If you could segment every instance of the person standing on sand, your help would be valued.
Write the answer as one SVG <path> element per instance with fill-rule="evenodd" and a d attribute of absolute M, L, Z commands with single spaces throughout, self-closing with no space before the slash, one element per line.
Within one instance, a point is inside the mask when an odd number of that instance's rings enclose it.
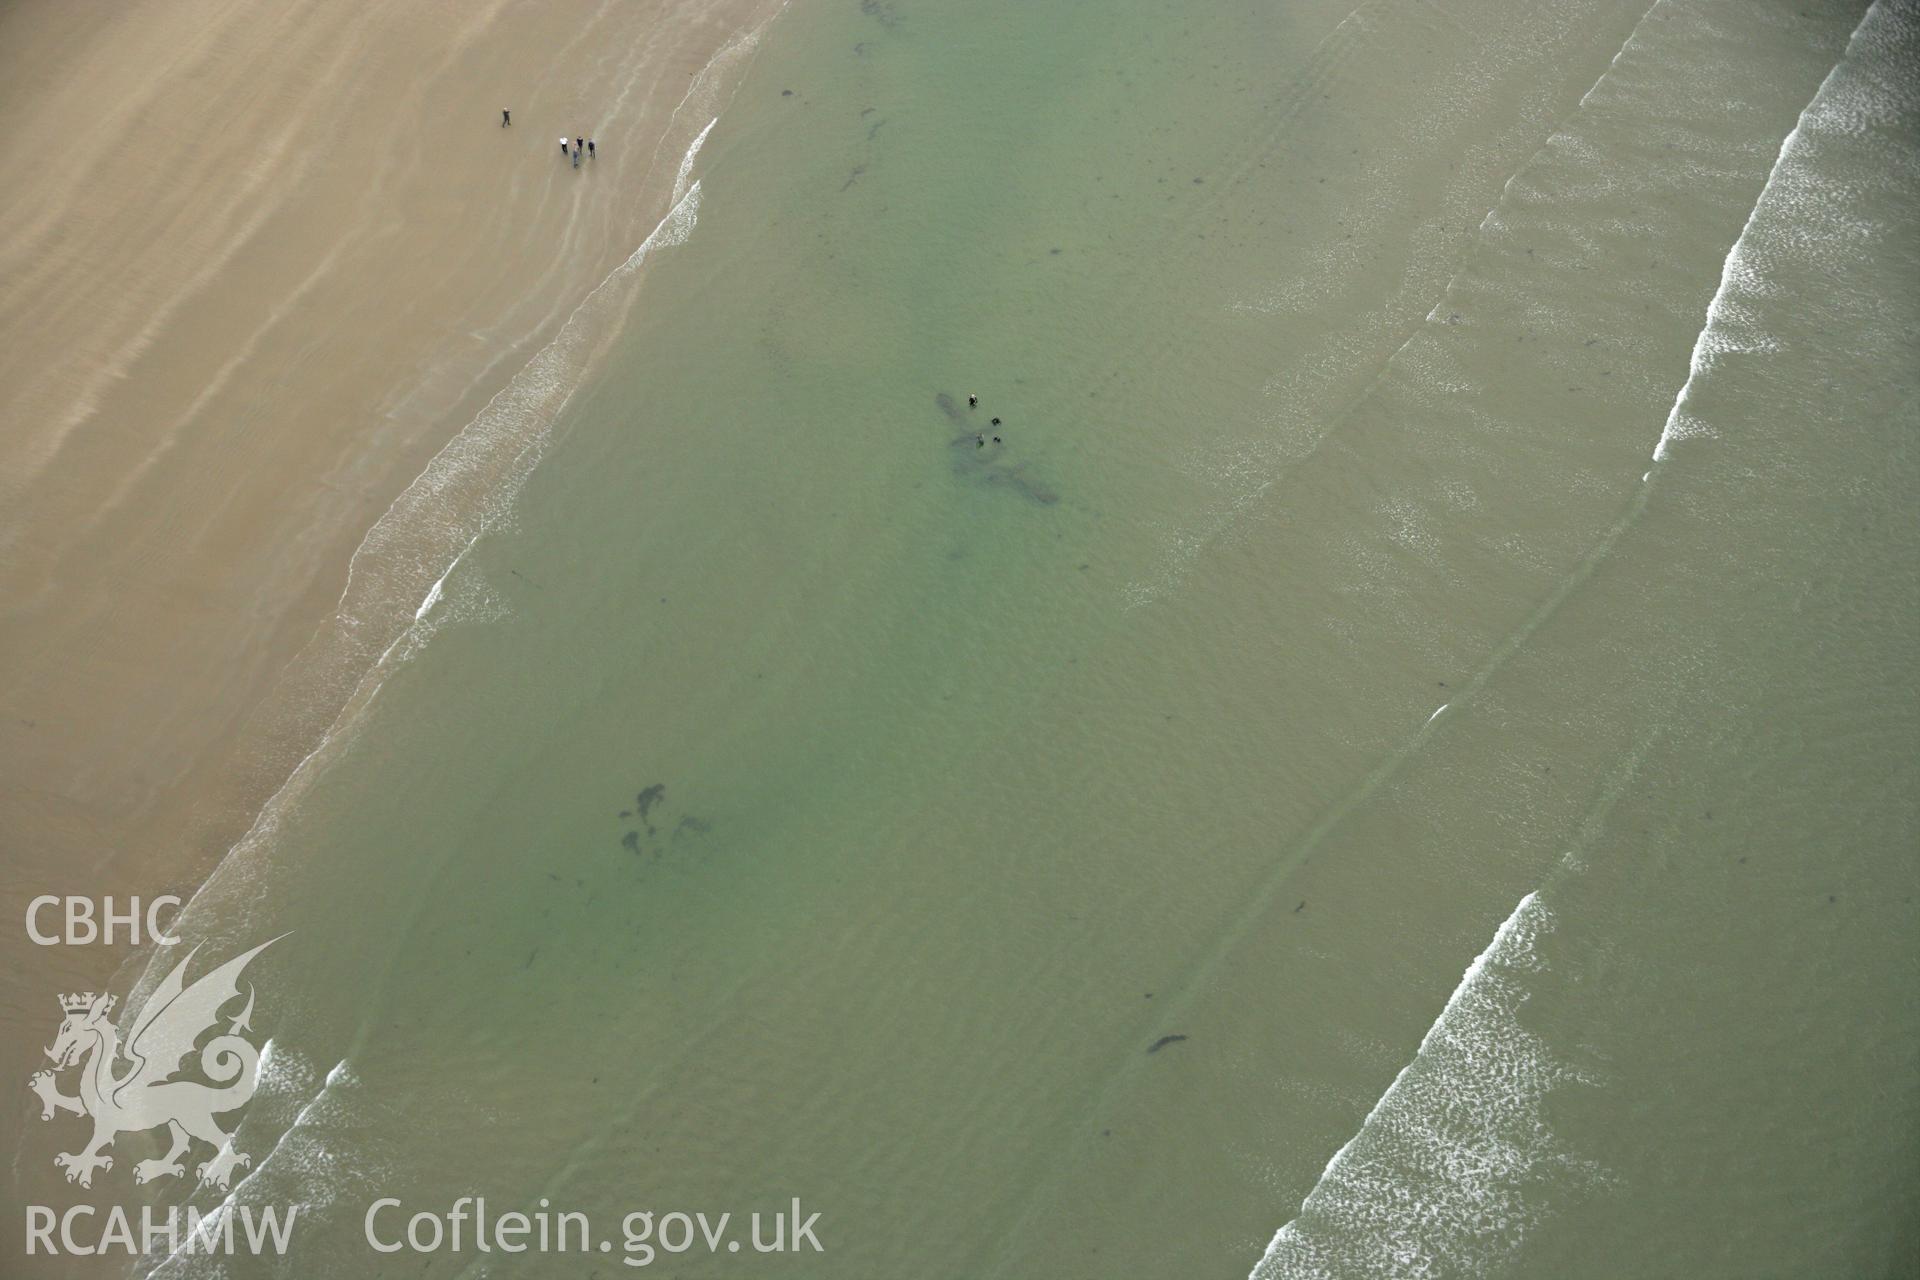
<path fill-rule="evenodd" d="M 567 156 L 569 149 L 569 139 L 563 135 L 559 140 L 559 144 L 564 158 Z"/>
<path fill-rule="evenodd" d="M 502 127 L 509 127 L 511 124 L 510 109 L 502 108 Z"/>
<path fill-rule="evenodd" d="M 590 137 L 587 141 L 587 150 L 589 159 L 592 159 L 596 153 L 596 141 Z"/>
<path fill-rule="evenodd" d="M 581 149 L 577 144 L 571 152 L 572 166 L 576 169 L 579 167 L 581 159 Z"/>

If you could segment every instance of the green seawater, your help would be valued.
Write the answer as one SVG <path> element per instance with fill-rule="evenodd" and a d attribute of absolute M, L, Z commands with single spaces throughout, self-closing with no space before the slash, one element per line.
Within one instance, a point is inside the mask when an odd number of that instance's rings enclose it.
<path fill-rule="evenodd" d="M 694 1276 L 1866 1276 L 1913 1272 L 1920 1098 L 1920 916 L 1915 911 L 1920 323 L 1915 5 L 1731 0 L 1217 4 L 797 0 L 770 28 L 696 160 L 697 226 L 648 260 L 620 327 L 507 513 L 463 557 L 371 697 L 187 916 L 221 947 L 287 933 L 253 970 L 271 1053 L 240 1141 L 257 1155 L 237 1202 L 305 1204 L 288 1275 L 620 1275 L 625 1213 L 776 1214 L 798 1198 L 823 1250 L 656 1253 L 651 1271 Z M 374 1253 L 366 1207 L 392 1196 L 382 1237 L 470 1195 L 504 1212 L 584 1211 L 610 1253 Z"/>

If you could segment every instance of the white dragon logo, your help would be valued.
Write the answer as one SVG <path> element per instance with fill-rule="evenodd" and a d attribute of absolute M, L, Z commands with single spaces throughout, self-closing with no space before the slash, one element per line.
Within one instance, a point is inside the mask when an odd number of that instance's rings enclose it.
<path fill-rule="evenodd" d="M 108 1020 L 114 997 L 90 992 L 61 997 L 64 1018 L 53 1044 L 44 1051 L 56 1066 L 35 1073 L 28 1085 L 41 1099 L 43 1121 L 62 1111 L 93 1118 L 93 1136 L 81 1150 L 54 1156 L 67 1180 L 88 1188 L 95 1170 L 112 1170 L 113 1159 L 106 1151 L 120 1134 L 169 1127 L 172 1148 L 163 1156 L 136 1164 L 135 1182 L 184 1174 L 183 1158 L 194 1139 L 214 1145 L 215 1155 L 195 1168 L 200 1184 L 227 1190 L 234 1170 L 250 1166 L 251 1158 L 234 1150 L 231 1137 L 212 1118 L 247 1104 L 256 1088 L 259 1051 L 238 1033 L 249 1029 L 254 997 L 249 984 L 246 1007 L 199 1051 L 199 1067 L 214 1084 L 172 1079 L 203 1033 L 217 1026 L 220 1008 L 239 995 L 238 977 L 249 961 L 278 938 L 243 953 L 186 987 L 183 977 L 197 947 L 156 987 L 132 1022 L 124 1052 L 115 1026 Z M 59 1093 L 55 1074 L 82 1063 L 77 1097 Z M 123 1058 L 130 1065 L 116 1076 L 115 1064 Z"/>

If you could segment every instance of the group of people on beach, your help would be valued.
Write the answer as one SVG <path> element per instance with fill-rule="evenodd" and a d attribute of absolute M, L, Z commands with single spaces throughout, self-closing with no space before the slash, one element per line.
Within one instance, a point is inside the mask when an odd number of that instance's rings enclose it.
<path fill-rule="evenodd" d="M 978 395 L 970 392 L 967 397 L 968 406 L 970 410 L 978 407 L 979 399 Z M 976 448 L 984 448 L 987 443 L 987 436 L 983 433 L 976 435 Z M 999 445 L 1003 443 L 1002 437 L 998 434 L 992 434 L 992 444 Z M 991 425 L 997 429 L 1001 424 L 1001 418 L 995 415 L 991 420 Z"/>
<path fill-rule="evenodd" d="M 583 151 L 588 159 L 595 158 L 597 147 L 595 139 L 575 136 L 571 140 L 564 135 L 558 139 L 563 158 L 571 157 L 572 166 L 577 169 L 580 164 Z M 502 108 L 501 128 L 510 127 L 512 123 L 510 109 Z"/>

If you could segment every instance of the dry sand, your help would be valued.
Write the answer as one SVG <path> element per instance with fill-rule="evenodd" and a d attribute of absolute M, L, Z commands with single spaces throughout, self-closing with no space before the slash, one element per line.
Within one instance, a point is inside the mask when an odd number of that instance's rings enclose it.
<path fill-rule="evenodd" d="M 716 53 L 775 9 L 767 0 L 553 0 L 549 3 L 296 5 L 235 0 L 138 0 L 78 8 L 38 1 L 0 8 L 0 520 L 0 858 L 8 981 L 0 987 L 0 1081 L 17 1081 L 57 1019 L 56 992 L 103 981 L 124 950 L 28 947 L 21 916 L 32 895 L 188 892 L 322 732 L 352 683 L 308 678 L 298 667 L 332 616 L 360 538 L 442 445 L 464 427 L 666 212 L 689 121 L 675 113 Z M 600 155 L 574 171 L 556 146 L 561 133 L 596 136 Z"/>

